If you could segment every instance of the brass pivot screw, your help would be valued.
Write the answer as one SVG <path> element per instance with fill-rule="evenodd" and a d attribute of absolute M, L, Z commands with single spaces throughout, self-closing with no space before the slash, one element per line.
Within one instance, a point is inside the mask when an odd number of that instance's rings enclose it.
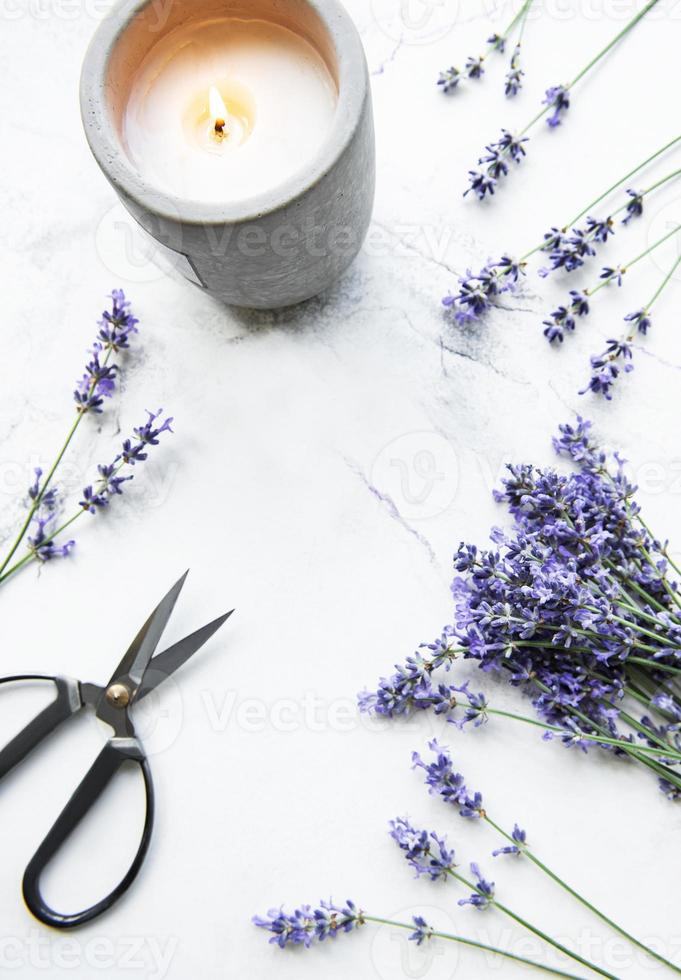
<path fill-rule="evenodd" d="M 125 685 L 118 683 L 110 686 L 106 693 L 107 700 L 113 707 L 122 709 L 128 706 L 130 699 L 130 691 Z"/>

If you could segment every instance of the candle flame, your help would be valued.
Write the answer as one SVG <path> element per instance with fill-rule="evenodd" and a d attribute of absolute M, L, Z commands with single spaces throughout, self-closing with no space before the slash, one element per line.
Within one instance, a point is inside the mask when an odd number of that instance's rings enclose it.
<path fill-rule="evenodd" d="M 209 107 L 210 113 L 215 123 L 215 129 L 217 133 L 222 133 L 224 129 L 228 115 L 228 111 L 219 91 L 216 87 L 211 85 L 209 89 Z"/>

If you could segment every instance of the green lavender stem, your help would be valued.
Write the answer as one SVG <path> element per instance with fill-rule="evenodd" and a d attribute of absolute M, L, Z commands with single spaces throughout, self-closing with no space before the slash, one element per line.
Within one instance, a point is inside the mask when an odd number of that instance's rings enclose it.
<path fill-rule="evenodd" d="M 631 656 L 627 658 L 627 663 L 633 663 L 644 666 L 654 666 L 655 669 L 665 672 L 676 674 L 681 674 L 681 668 L 675 667 L 658 662 L 651 663 L 651 661 L 641 658 Z"/>
<path fill-rule="evenodd" d="M 569 89 L 573 87 L 583 77 L 621 40 L 638 24 L 656 4 L 659 0 L 649 0 L 645 7 L 628 22 L 624 27 L 571 81 L 567 87 Z"/>
<path fill-rule="evenodd" d="M 522 18 L 520 22 L 520 28 L 518 38 L 516 43 L 518 47 L 521 45 L 527 23 L 528 19 L 528 15 L 532 4 L 532 0 L 529 0 L 525 5 L 522 12 Z"/>
<path fill-rule="evenodd" d="M 645 7 L 637 14 L 611 39 L 609 43 L 594 56 L 574 77 L 564 88 L 569 91 L 616 45 L 617 45 L 660 0 L 649 0 Z M 520 131 L 519 136 L 525 135 L 537 122 L 543 118 L 552 107 L 553 103 L 547 105 Z"/>
<path fill-rule="evenodd" d="M 37 560 L 36 552 L 29 550 L 27 554 L 8 569 L 6 571 L 7 560 L 0 569 L 0 584 L 23 567 L 33 561 Z M 81 508 L 51 533 L 45 536 L 42 544 L 45 545 L 52 541 L 81 517 L 86 513 L 86 509 Z M 116 476 L 126 464 L 122 461 L 111 475 Z M 106 488 L 103 488 L 102 493 L 107 494 Z"/>
<path fill-rule="evenodd" d="M 450 870 L 449 874 L 468 888 L 487 899 L 490 905 L 495 908 L 533 934 L 565 955 L 589 969 L 611 980 L 619 980 L 614 975 L 599 967 L 564 945 L 524 919 L 506 906 L 501 903 L 494 897 L 490 898 L 483 893 L 480 888 L 457 872 Z"/>
<path fill-rule="evenodd" d="M 631 260 L 623 264 L 620 268 L 624 272 L 631 268 L 669 239 L 681 230 L 681 225 L 677 225 L 669 232 Z M 585 294 L 592 298 L 605 286 L 618 277 L 618 273 L 616 270 L 612 275 L 602 281 L 592 289 L 584 290 Z M 647 310 L 651 306 L 671 277 L 678 263 L 677 262 L 665 279 L 662 285 L 658 290 L 646 308 Z"/>
<path fill-rule="evenodd" d="M 644 754 L 658 756 L 662 755 L 666 757 L 678 759 L 681 763 L 681 754 L 671 748 L 668 753 L 666 745 L 656 748 L 649 746 L 635 746 L 631 743 L 606 736 L 597 735 L 587 732 L 575 732 L 545 723 L 539 720 L 498 709 L 488 707 L 485 711 L 489 714 L 529 724 L 560 736 L 569 736 L 575 740 L 592 742 L 597 744 L 615 747 L 633 755 Z M 641 728 L 644 733 L 648 736 L 648 730 Z"/>
<path fill-rule="evenodd" d="M 638 940 L 598 909 L 583 896 L 571 887 L 536 856 L 529 847 L 521 847 L 521 852 L 526 857 L 538 868 L 580 903 L 633 945 L 640 949 L 659 962 L 664 964 L 677 973 L 681 973 L 681 969 L 673 963 Z M 485 812 L 482 819 L 507 841 L 514 845 L 518 845 L 516 841 L 497 824 Z"/>
<path fill-rule="evenodd" d="M 501 956 L 508 960 L 532 967 L 541 971 L 572 980 L 581 980 L 581 978 L 561 970 L 541 963 L 471 939 L 450 933 L 432 930 L 430 936 L 450 941 L 482 951 Z M 394 920 L 370 915 L 363 912 L 361 917 L 362 921 L 407 930 L 413 932 L 415 925 Z"/>
<path fill-rule="evenodd" d="M 630 177 L 665 150 L 681 140 L 681 135 L 653 155 L 624 177 L 610 187 L 572 219 L 561 226 L 562 230 L 566 231 L 568 227 L 572 226 L 589 212 Z M 676 169 L 643 190 L 640 196 L 644 198 L 670 181 L 681 174 L 681 169 Z M 536 253 L 543 250 L 546 243 L 543 241 L 522 255 L 519 261 L 523 264 Z M 627 201 L 610 213 L 610 218 L 614 218 L 627 208 L 628 202 Z M 633 261 L 627 264 L 631 266 Z"/>
<path fill-rule="evenodd" d="M 644 308 L 645 310 L 649 312 L 653 305 L 659 297 L 668 284 L 677 268 L 681 262 L 681 256 L 678 256 L 674 263 L 660 285 Z"/>
<path fill-rule="evenodd" d="M 35 499 L 29 509 L 24 522 L 8 553 L 0 566 L 0 583 L 6 576 L 2 574 L 15 554 L 25 535 L 58 468 L 86 413 L 79 410 L 63 444 L 55 460 L 43 482 Z M 112 350 L 109 347 L 102 362 L 102 366 L 107 366 Z M 88 398 L 93 395 L 97 383 L 94 379 L 88 390 Z"/>
<path fill-rule="evenodd" d="M 574 224 L 621 186 L 646 166 L 652 162 L 681 140 L 680 134 L 644 160 L 609 187 L 589 204 L 573 218 L 561 227 L 566 228 Z M 677 170 L 642 192 L 643 197 L 677 175 L 679 171 Z M 627 205 L 623 205 L 615 214 L 624 209 Z"/>
<path fill-rule="evenodd" d="M 678 788 L 681 789 L 681 778 L 678 774 L 668 767 L 647 756 L 643 750 L 647 747 L 626 748 L 626 743 L 618 743 L 629 755 Z M 590 727 L 594 727 L 604 737 L 608 737 L 607 732 L 602 725 L 597 724 L 577 708 L 572 708 L 571 712 L 574 717 Z M 533 683 L 544 693 L 551 694 L 550 689 L 535 677 Z"/>
<path fill-rule="evenodd" d="M 500 35 L 505 41 L 509 36 L 518 23 L 520 23 L 520 34 L 518 40 L 518 44 L 521 41 L 528 13 L 531 6 L 532 6 L 533 0 L 525 0 L 524 3 L 508 25 L 504 32 Z"/>
<path fill-rule="evenodd" d="M 83 413 L 78 412 L 65 441 L 40 489 L 38 494 L 29 509 L 26 517 L 8 553 L 0 566 L 0 577 L 4 571 L 19 547 L 38 509 L 44 495 L 53 478 L 55 473 L 83 418 Z"/>

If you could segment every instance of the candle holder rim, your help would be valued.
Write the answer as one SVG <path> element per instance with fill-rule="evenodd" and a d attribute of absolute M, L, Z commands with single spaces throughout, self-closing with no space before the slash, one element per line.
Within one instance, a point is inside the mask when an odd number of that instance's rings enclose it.
<path fill-rule="evenodd" d="M 98 25 L 86 52 L 80 77 L 80 110 L 87 141 L 98 164 L 111 183 L 142 208 L 170 220 L 199 226 L 233 224 L 248 222 L 288 207 L 324 179 L 351 143 L 361 120 L 365 105 L 370 96 L 370 86 L 365 54 L 356 26 L 340 0 L 301 0 L 319 16 L 338 56 L 338 100 L 331 130 L 315 158 L 303 169 L 267 191 L 233 202 L 206 202 L 183 197 L 158 187 L 144 178 L 129 158 L 110 117 L 105 86 L 109 61 L 117 43 L 137 15 L 155 0 L 121 0 Z"/>

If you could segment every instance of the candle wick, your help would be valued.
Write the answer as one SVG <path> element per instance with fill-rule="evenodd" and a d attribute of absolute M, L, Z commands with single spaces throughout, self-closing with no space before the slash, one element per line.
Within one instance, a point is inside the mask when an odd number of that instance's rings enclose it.
<path fill-rule="evenodd" d="M 226 123 L 223 118 L 217 118 L 215 121 L 215 125 L 214 127 L 216 135 L 223 137 L 225 134 L 224 130 Z"/>

